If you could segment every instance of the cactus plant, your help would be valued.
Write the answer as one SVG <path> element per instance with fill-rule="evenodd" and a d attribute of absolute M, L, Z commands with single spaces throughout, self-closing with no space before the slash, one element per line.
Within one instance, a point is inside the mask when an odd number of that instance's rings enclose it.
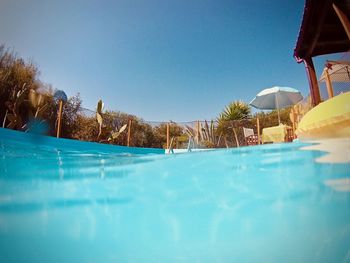
<path fill-rule="evenodd" d="M 219 137 L 217 135 L 213 120 L 211 120 L 210 125 L 210 127 L 205 119 L 205 125 L 200 130 L 200 135 L 202 139 L 202 144 L 203 142 L 205 146 L 209 148 L 217 147 L 219 141 Z"/>
<path fill-rule="evenodd" d="M 32 106 L 34 107 L 35 111 L 34 118 L 38 118 L 40 115 L 40 114 L 47 106 L 44 95 L 41 94 L 36 92 L 35 90 L 31 89 L 29 92 L 29 100 Z"/>
<path fill-rule="evenodd" d="M 108 138 L 108 141 L 111 141 L 117 139 L 121 133 L 125 131 L 127 127 L 127 124 L 123 125 L 119 130 L 120 131 L 111 132 L 111 137 Z"/>
<path fill-rule="evenodd" d="M 206 147 L 209 148 L 217 147 L 220 141 L 220 137 L 223 135 L 217 136 L 217 132 L 214 123 L 213 119 L 209 125 L 207 121 L 205 120 L 203 127 L 199 122 L 199 131 L 197 131 L 197 128 L 195 129 L 186 125 L 186 130 L 185 130 L 187 134 L 190 138 L 195 138 L 197 133 L 199 136 L 198 140 L 201 145 Z"/>
<path fill-rule="evenodd" d="M 103 113 L 102 112 L 104 105 L 104 104 L 101 99 L 98 102 L 96 112 L 96 118 L 99 125 L 99 132 L 97 137 L 97 141 L 101 135 L 102 131 L 103 118 L 102 115 Z"/>

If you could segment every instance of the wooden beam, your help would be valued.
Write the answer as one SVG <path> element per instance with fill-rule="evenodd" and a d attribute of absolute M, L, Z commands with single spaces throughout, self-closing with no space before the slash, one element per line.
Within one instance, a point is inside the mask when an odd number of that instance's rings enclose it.
<path fill-rule="evenodd" d="M 58 120 L 57 131 L 57 138 L 59 138 L 60 137 L 61 127 L 62 112 L 63 108 L 63 102 L 61 99 L 59 102 Z"/>
<path fill-rule="evenodd" d="M 258 140 L 258 144 L 260 144 L 260 125 L 259 118 L 257 118 L 257 132 Z"/>
<path fill-rule="evenodd" d="M 349 40 L 341 40 L 339 41 L 329 41 L 319 42 L 317 45 L 317 50 L 314 50 L 313 55 L 314 56 L 322 55 L 327 54 L 337 53 L 342 52 L 347 52 L 349 49 Z"/>
<path fill-rule="evenodd" d="M 326 67 L 324 70 L 324 74 L 326 82 L 327 91 L 328 95 L 328 98 L 332 98 L 334 96 L 333 91 L 333 89 L 330 77 L 328 71 L 328 70 Z"/>
<path fill-rule="evenodd" d="M 296 114 L 294 109 L 294 105 L 291 109 L 290 116 L 291 114 L 292 127 L 292 131 L 293 139 L 295 139 L 296 122 Z"/>
<path fill-rule="evenodd" d="M 196 130 L 196 140 L 197 146 L 199 144 L 199 140 L 200 130 L 200 122 L 198 121 L 197 120 L 196 127 L 197 125 Z"/>
<path fill-rule="evenodd" d="M 345 31 L 347 35 L 349 40 L 350 40 L 350 22 L 348 18 L 342 11 L 342 10 L 333 3 L 333 8 L 335 11 L 342 24 Z"/>
<path fill-rule="evenodd" d="M 132 121 L 133 120 L 129 119 L 128 128 L 127 143 L 128 148 L 130 146 L 131 138 L 131 131 Z"/>
<path fill-rule="evenodd" d="M 169 149 L 170 141 L 170 127 L 169 123 L 167 123 L 166 132 L 166 148 Z"/>
<path fill-rule="evenodd" d="M 304 59 L 304 63 L 308 79 L 309 83 L 310 93 L 313 107 L 317 106 L 321 101 L 320 97 L 320 93 L 318 83 L 314 65 L 311 57 Z"/>

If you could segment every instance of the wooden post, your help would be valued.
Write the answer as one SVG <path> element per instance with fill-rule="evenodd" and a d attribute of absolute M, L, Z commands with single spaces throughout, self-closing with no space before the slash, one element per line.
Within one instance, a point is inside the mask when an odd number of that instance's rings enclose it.
<path fill-rule="evenodd" d="M 197 125 L 196 130 L 196 140 L 197 146 L 199 143 L 199 138 L 200 130 L 199 132 L 200 126 L 199 120 L 198 122 L 197 120 L 196 127 Z"/>
<path fill-rule="evenodd" d="M 57 129 L 57 138 L 61 137 L 60 136 L 61 126 L 62 113 L 63 107 L 63 102 L 61 99 L 59 102 L 58 120 Z"/>
<path fill-rule="evenodd" d="M 310 92 L 312 102 L 312 106 L 314 107 L 318 105 L 321 102 L 319 88 L 316 74 L 312 58 L 305 58 L 304 61 L 304 63 L 306 70 L 309 82 Z"/>
<path fill-rule="evenodd" d="M 293 139 L 295 139 L 295 132 L 296 126 L 295 121 L 296 123 L 296 117 L 295 119 L 296 115 L 294 109 L 294 107 L 291 108 L 291 112 L 292 118 L 291 117 L 292 125 L 292 131 Z"/>
<path fill-rule="evenodd" d="M 333 7 L 335 11 L 336 12 L 338 17 L 340 20 L 347 35 L 350 41 L 350 22 L 347 16 L 333 3 Z"/>
<path fill-rule="evenodd" d="M 128 148 L 130 146 L 131 136 L 131 131 L 132 121 L 133 120 L 129 119 L 128 128 L 127 143 Z"/>
<path fill-rule="evenodd" d="M 333 89 L 330 77 L 328 71 L 328 70 L 326 67 L 324 70 L 324 74 L 326 82 L 328 97 L 328 98 L 332 98 L 334 96 L 333 91 Z"/>
<path fill-rule="evenodd" d="M 170 127 L 169 123 L 167 123 L 166 130 L 166 148 L 169 149 L 170 143 Z"/>
<path fill-rule="evenodd" d="M 258 140 L 258 144 L 260 144 L 260 127 L 259 118 L 257 118 L 257 132 Z"/>

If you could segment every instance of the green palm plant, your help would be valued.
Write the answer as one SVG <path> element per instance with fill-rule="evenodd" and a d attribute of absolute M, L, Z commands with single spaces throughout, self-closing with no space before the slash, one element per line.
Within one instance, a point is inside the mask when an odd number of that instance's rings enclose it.
<path fill-rule="evenodd" d="M 242 101 L 238 100 L 239 101 L 234 101 L 227 105 L 223 111 L 219 116 L 217 119 L 218 125 L 218 132 L 223 135 L 225 139 L 232 136 L 232 132 L 236 142 L 237 147 L 238 146 L 239 146 L 238 138 L 236 129 L 238 124 L 234 121 L 244 120 L 249 118 L 251 114 L 251 110 L 250 106 L 246 103 Z"/>
<path fill-rule="evenodd" d="M 223 111 L 219 116 L 218 120 L 225 121 L 239 120 L 246 119 L 250 116 L 251 112 L 251 110 L 250 106 L 242 101 L 234 101 L 227 105 Z"/>

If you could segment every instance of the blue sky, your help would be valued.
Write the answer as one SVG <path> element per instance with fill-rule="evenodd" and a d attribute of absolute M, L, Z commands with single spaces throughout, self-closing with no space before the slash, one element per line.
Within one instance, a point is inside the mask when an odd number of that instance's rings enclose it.
<path fill-rule="evenodd" d="M 84 107 L 94 109 L 99 97 L 105 102 L 106 108 L 131 113 L 150 121 L 186 121 L 215 118 L 229 102 L 240 99 L 248 103 L 260 90 L 276 85 L 293 87 L 300 90 L 304 95 L 308 95 L 308 83 L 303 65 L 295 62 L 293 52 L 301 23 L 304 1 L 280 0 L 272 0 L 268 1 L 252 0 L 221 1 L 217 0 L 120 0 L 112 1 L 0 0 L 0 42 L 13 49 L 23 58 L 33 60 L 38 66 L 41 72 L 40 79 L 58 89 L 64 90 L 69 97 L 80 92 Z M 317 58 L 315 62 L 319 75 L 325 58 Z"/>

